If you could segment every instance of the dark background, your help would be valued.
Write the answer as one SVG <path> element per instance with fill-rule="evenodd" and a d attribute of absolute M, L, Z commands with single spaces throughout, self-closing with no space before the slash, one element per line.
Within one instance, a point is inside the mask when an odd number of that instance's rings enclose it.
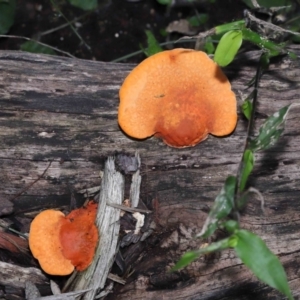
<path fill-rule="evenodd" d="M 106 61 L 111 61 L 125 55 L 141 49 L 140 45 L 146 46 L 146 39 L 145 30 L 151 30 L 159 42 L 164 42 L 168 39 L 175 40 L 180 36 L 163 36 L 161 33 L 171 21 L 194 16 L 196 11 L 208 14 L 209 18 L 205 24 L 201 26 L 200 31 L 207 30 L 214 26 L 243 18 L 243 11 L 246 7 L 242 1 L 232 0 L 217 0 L 213 2 L 200 0 L 192 6 L 187 0 L 177 0 L 176 4 L 170 9 L 154 0 L 141 0 L 137 1 L 123 0 L 99 0 L 99 6 L 95 11 L 87 12 L 72 6 L 66 1 L 55 0 L 55 3 L 59 10 L 52 5 L 50 1 L 19 0 L 17 4 L 15 22 L 8 34 L 29 37 L 66 51 L 79 58 Z M 26 42 L 22 39 L 1 38 L 0 43 L 0 50 L 19 50 L 21 44 Z M 69 21 L 81 17 L 74 25 L 80 35 L 90 49 L 79 39 L 69 26 L 59 29 L 47 34 L 44 33 L 68 22 L 60 15 L 59 9 Z M 126 60 L 128 62 L 139 62 L 146 56 L 142 54 Z M 189 47 L 194 48 L 192 42 Z"/>

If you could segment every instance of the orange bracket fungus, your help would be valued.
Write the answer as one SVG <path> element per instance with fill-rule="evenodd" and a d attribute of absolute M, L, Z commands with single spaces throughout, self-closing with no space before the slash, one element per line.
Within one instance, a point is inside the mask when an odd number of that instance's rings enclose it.
<path fill-rule="evenodd" d="M 75 266 L 78 271 L 86 269 L 92 261 L 99 238 L 97 228 L 95 225 L 95 220 L 97 212 L 97 204 L 91 200 L 86 206 L 72 211 L 66 217 L 62 212 L 50 209 L 42 212 L 35 217 L 30 226 L 29 239 L 29 244 L 32 254 L 39 262 L 43 270 L 50 275 L 67 275 L 73 272 Z"/>
<path fill-rule="evenodd" d="M 179 148 L 194 146 L 207 138 L 208 134 L 222 136 L 230 134 L 236 128 L 237 118 L 236 98 L 231 89 L 230 82 L 216 63 L 208 57 L 206 53 L 189 49 L 179 49 L 160 52 L 146 59 L 134 69 L 125 80 L 120 90 L 120 103 L 118 115 L 118 122 L 123 131 L 130 136 L 137 139 L 143 139 L 153 135 L 162 138 L 164 142 L 170 146 Z"/>

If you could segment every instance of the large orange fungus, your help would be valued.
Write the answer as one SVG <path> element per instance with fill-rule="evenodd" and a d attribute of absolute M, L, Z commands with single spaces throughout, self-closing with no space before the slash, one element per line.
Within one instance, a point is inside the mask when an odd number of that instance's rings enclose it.
<path fill-rule="evenodd" d="M 134 69 L 125 80 L 120 90 L 120 104 L 118 114 L 118 121 L 120 126 L 125 133 L 134 138 L 143 139 L 153 135 L 162 138 L 165 143 L 173 147 L 186 147 L 193 146 L 206 139 L 209 133 L 218 136 L 228 135 L 235 129 L 237 121 L 236 95 L 232 92 L 230 83 L 218 65 L 212 60 L 204 52 L 180 48 L 161 52 L 146 59 Z"/>

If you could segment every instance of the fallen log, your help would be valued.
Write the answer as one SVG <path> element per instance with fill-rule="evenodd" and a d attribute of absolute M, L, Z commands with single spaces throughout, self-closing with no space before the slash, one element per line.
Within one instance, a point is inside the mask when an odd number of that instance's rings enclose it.
<path fill-rule="evenodd" d="M 198 247 L 201 243 L 190 239 L 200 229 L 214 200 L 227 176 L 236 173 L 245 141 L 247 123 L 240 112 L 238 125 L 234 133 L 225 139 L 210 136 L 207 140 L 193 148 L 177 149 L 170 148 L 154 137 L 141 142 L 129 138 L 120 131 L 117 123 L 118 91 L 121 83 L 134 65 L 97 62 L 9 51 L 0 51 L 0 199 L 5 199 L 5 205 L 9 210 L 0 207 L 2 215 L 12 212 L 14 218 L 29 217 L 31 211 L 61 206 L 69 204 L 71 191 L 84 190 L 100 184 L 99 172 L 103 167 L 106 157 L 121 152 L 125 152 L 134 155 L 136 151 L 140 154 L 142 163 L 141 168 L 142 181 L 140 198 L 145 207 L 153 210 L 153 217 L 157 225 L 156 231 L 145 241 L 123 250 L 124 262 L 134 270 L 124 286 L 117 284 L 108 299 L 252 299 L 280 299 L 280 294 L 260 283 L 230 251 L 199 259 L 177 275 L 167 273 L 169 269 L 186 250 Z M 300 261 L 299 255 L 300 223 L 298 204 L 299 194 L 300 168 L 299 106 L 290 111 L 285 131 L 277 144 L 268 150 L 257 154 L 255 169 L 249 184 L 261 191 L 265 200 L 265 214 L 261 213 L 259 200 L 251 200 L 241 217 L 241 226 L 261 236 L 274 253 L 278 255 L 286 270 L 294 296 L 300 294 L 300 282 L 298 268 Z M 259 89 L 259 103 L 256 115 L 257 128 L 270 115 L 286 105 L 299 101 L 300 81 L 299 61 L 293 61 L 285 56 L 273 62 L 261 81 Z M 239 105 L 250 92 L 247 85 L 254 75 L 258 56 L 258 52 L 250 52 L 242 56 L 225 71 L 232 83 L 233 89 L 239 96 Z M 299 55 L 300 47 L 293 49 Z M 13 210 L 7 202 L 13 203 Z"/>

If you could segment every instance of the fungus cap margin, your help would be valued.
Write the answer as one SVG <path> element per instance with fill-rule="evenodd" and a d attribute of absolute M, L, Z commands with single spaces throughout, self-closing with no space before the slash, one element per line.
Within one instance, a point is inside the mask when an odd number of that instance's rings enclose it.
<path fill-rule="evenodd" d="M 42 269 L 47 273 L 51 275 L 68 275 L 72 273 L 74 269 L 74 267 L 70 260 L 65 258 L 62 253 L 62 247 L 60 243 L 59 236 L 59 231 L 63 220 L 65 216 L 62 212 L 50 209 L 42 212 L 35 217 L 31 223 L 30 227 L 29 238 L 29 246 L 33 255 L 39 262 Z"/>

